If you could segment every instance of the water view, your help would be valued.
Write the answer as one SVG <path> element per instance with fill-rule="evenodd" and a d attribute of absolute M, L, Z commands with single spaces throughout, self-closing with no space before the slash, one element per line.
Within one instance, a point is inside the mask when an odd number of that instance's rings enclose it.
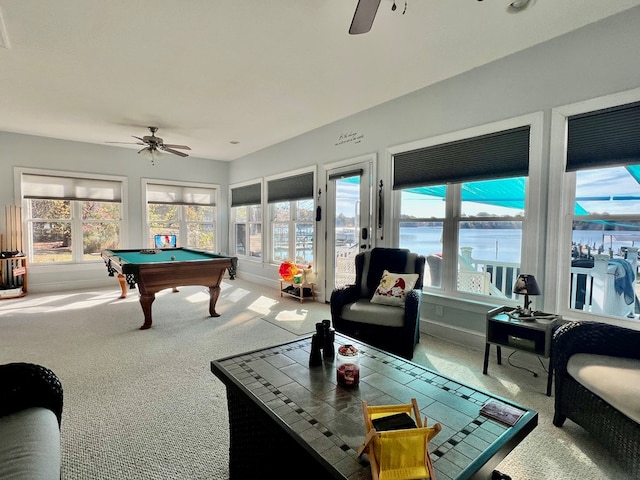
<path fill-rule="evenodd" d="M 520 250 L 522 231 L 518 229 L 460 229 L 459 247 L 473 247 L 472 257 L 477 259 L 490 260 L 497 260 L 507 263 L 520 261 Z M 400 228 L 400 247 L 425 255 L 442 253 L 442 230 L 437 228 L 421 226 Z"/>
<path fill-rule="evenodd" d="M 505 263 L 520 262 L 520 249 L 522 237 L 522 231 L 518 229 L 460 229 L 460 247 L 473 247 L 472 256 L 475 259 L 500 261 Z M 640 243 L 640 232 L 626 231 L 612 231 L 606 232 L 590 230 L 573 230 L 573 242 L 579 245 L 589 246 L 593 251 L 603 247 L 606 254 L 610 248 L 615 255 L 625 248 Z M 425 255 L 442 253 L 442 230 L 437 228 L 421 226 L 400 228 L 400 247 Z"/>

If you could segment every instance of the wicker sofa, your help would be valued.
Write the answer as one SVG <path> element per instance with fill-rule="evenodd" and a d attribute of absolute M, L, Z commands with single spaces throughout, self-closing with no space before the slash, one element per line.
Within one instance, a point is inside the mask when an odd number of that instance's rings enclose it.
<path fill-rule="evenodd" d="M 62 385 L 57 377 L 51 370 L 39 365 L 28 363 L 8 363 L 0 366 L 0 479 L 29 480 L 61 479 L 61 441 L 60 431 L 63 401 Z"/>
<path fill-rule="evenodd" d="M 628 470 L 633 478 L 640 478 L 640 331 L 597 322 L 568 322 L 555 331 L 552 343 L 552 362 L 555 378 L 555 412 L 553 422 L 555 426 L 561 427 L 567 418 L 575 422 L 600 440 Z"/>

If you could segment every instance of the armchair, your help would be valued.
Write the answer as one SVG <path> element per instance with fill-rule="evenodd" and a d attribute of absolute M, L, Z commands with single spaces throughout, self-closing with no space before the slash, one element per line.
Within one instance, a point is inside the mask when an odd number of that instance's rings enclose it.
<path fill-rule="evenodd" d="M 640 478 L 640 405 L 638 401 L 640 388 L 640 331 L 598 322 L 570 322 L 557 329 L 553 336 L 551 358 L 555 379 L 555 412 L 552 424 L 560 428 L 568 418 L 598 438 L 628 469 L 634 478 Z"/>
<path fill-rule="evenodd" d="M 337 331 L 353 337 L 377 347 L 408 359 L 412 358 L 415 345 L 419 342 L 420 334 L 419 325 L 425 257 L 411 252 L 407 249 L 391 248 L 375 248 L 369 251 L 358 254 L 355 258 L 356 277 L 355 284 L 336 289 L 332 292 L 330 303 L 333 326 Z M 397 274 L 414 274 L 415 284 L 405 290 L 404 303 L 397 306 L 372 302 L 372 298 L 377 291 L 385 271 Z"/>
<path fill-rule="evenodd" d="M 0 366 L 0 439 L 0 478 L 23 479 L 61 479 L 61 436 L 60 431 L 63 403 L 63 390 L 59 379 L 51 370 L 39 365 L 28 363 L 8 363 Z"/>

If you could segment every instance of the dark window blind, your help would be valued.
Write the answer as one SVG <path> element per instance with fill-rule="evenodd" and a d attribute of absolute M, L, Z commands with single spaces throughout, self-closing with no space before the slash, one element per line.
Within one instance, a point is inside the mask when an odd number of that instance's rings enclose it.
<path fill-rule="evenodd" d="M 405 152 L 394 155 L 393 174 L 393 189 L 396 190 L 414 187 L 522 176 L 528 176 L 529 159 L 530 125 L 516 128 Z"/>
<path fill-rule="evenodd" d="M 284 201 L 290 201 L 313 198 L 313 172 L 282 178 L 268 181 L 268 203 L 272 203 Z"/>
<path fill-rule="evenodd" d="M 253 184 L 231 189 L 231 207 L 261 204 L 261 184 L 259 183 Z"/>
<path fill-rule="evenodd" d="M 331 181 L 339 179 L 350 178 L 348 177 L 362 176 L 365 170 L 361 169 L 356 169 L 356 170 L 344 172 L 342 173 L 330 174 L 328 178 Z"/>
<path fill-rule="evenodd" d="M 628 104 L 568 117 L 567 154 L 566 171 L 573 171 L 590 168 L 636 164 L 640 164 L 640 102 Z"/>

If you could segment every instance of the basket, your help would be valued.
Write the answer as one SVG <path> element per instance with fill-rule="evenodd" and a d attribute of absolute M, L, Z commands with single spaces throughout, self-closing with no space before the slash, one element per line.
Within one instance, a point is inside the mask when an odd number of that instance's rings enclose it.
<path fill-rule="evenodd" d="M 426 479 L 435 480 L 435 474 L 428 450 L 428 443 L 441 431 L 441 426 L 438 422 L 432 427 L 427 427 L 426 420 L 423 424 L 415 397 L 410 404 L 375 406 L 368 406 L 366 402 L 362 402 L 366 435 L 363 443 L 359 450 L 359 454 L 367 453 L 369 458 L 373 480 L 381 480 Z"/>

